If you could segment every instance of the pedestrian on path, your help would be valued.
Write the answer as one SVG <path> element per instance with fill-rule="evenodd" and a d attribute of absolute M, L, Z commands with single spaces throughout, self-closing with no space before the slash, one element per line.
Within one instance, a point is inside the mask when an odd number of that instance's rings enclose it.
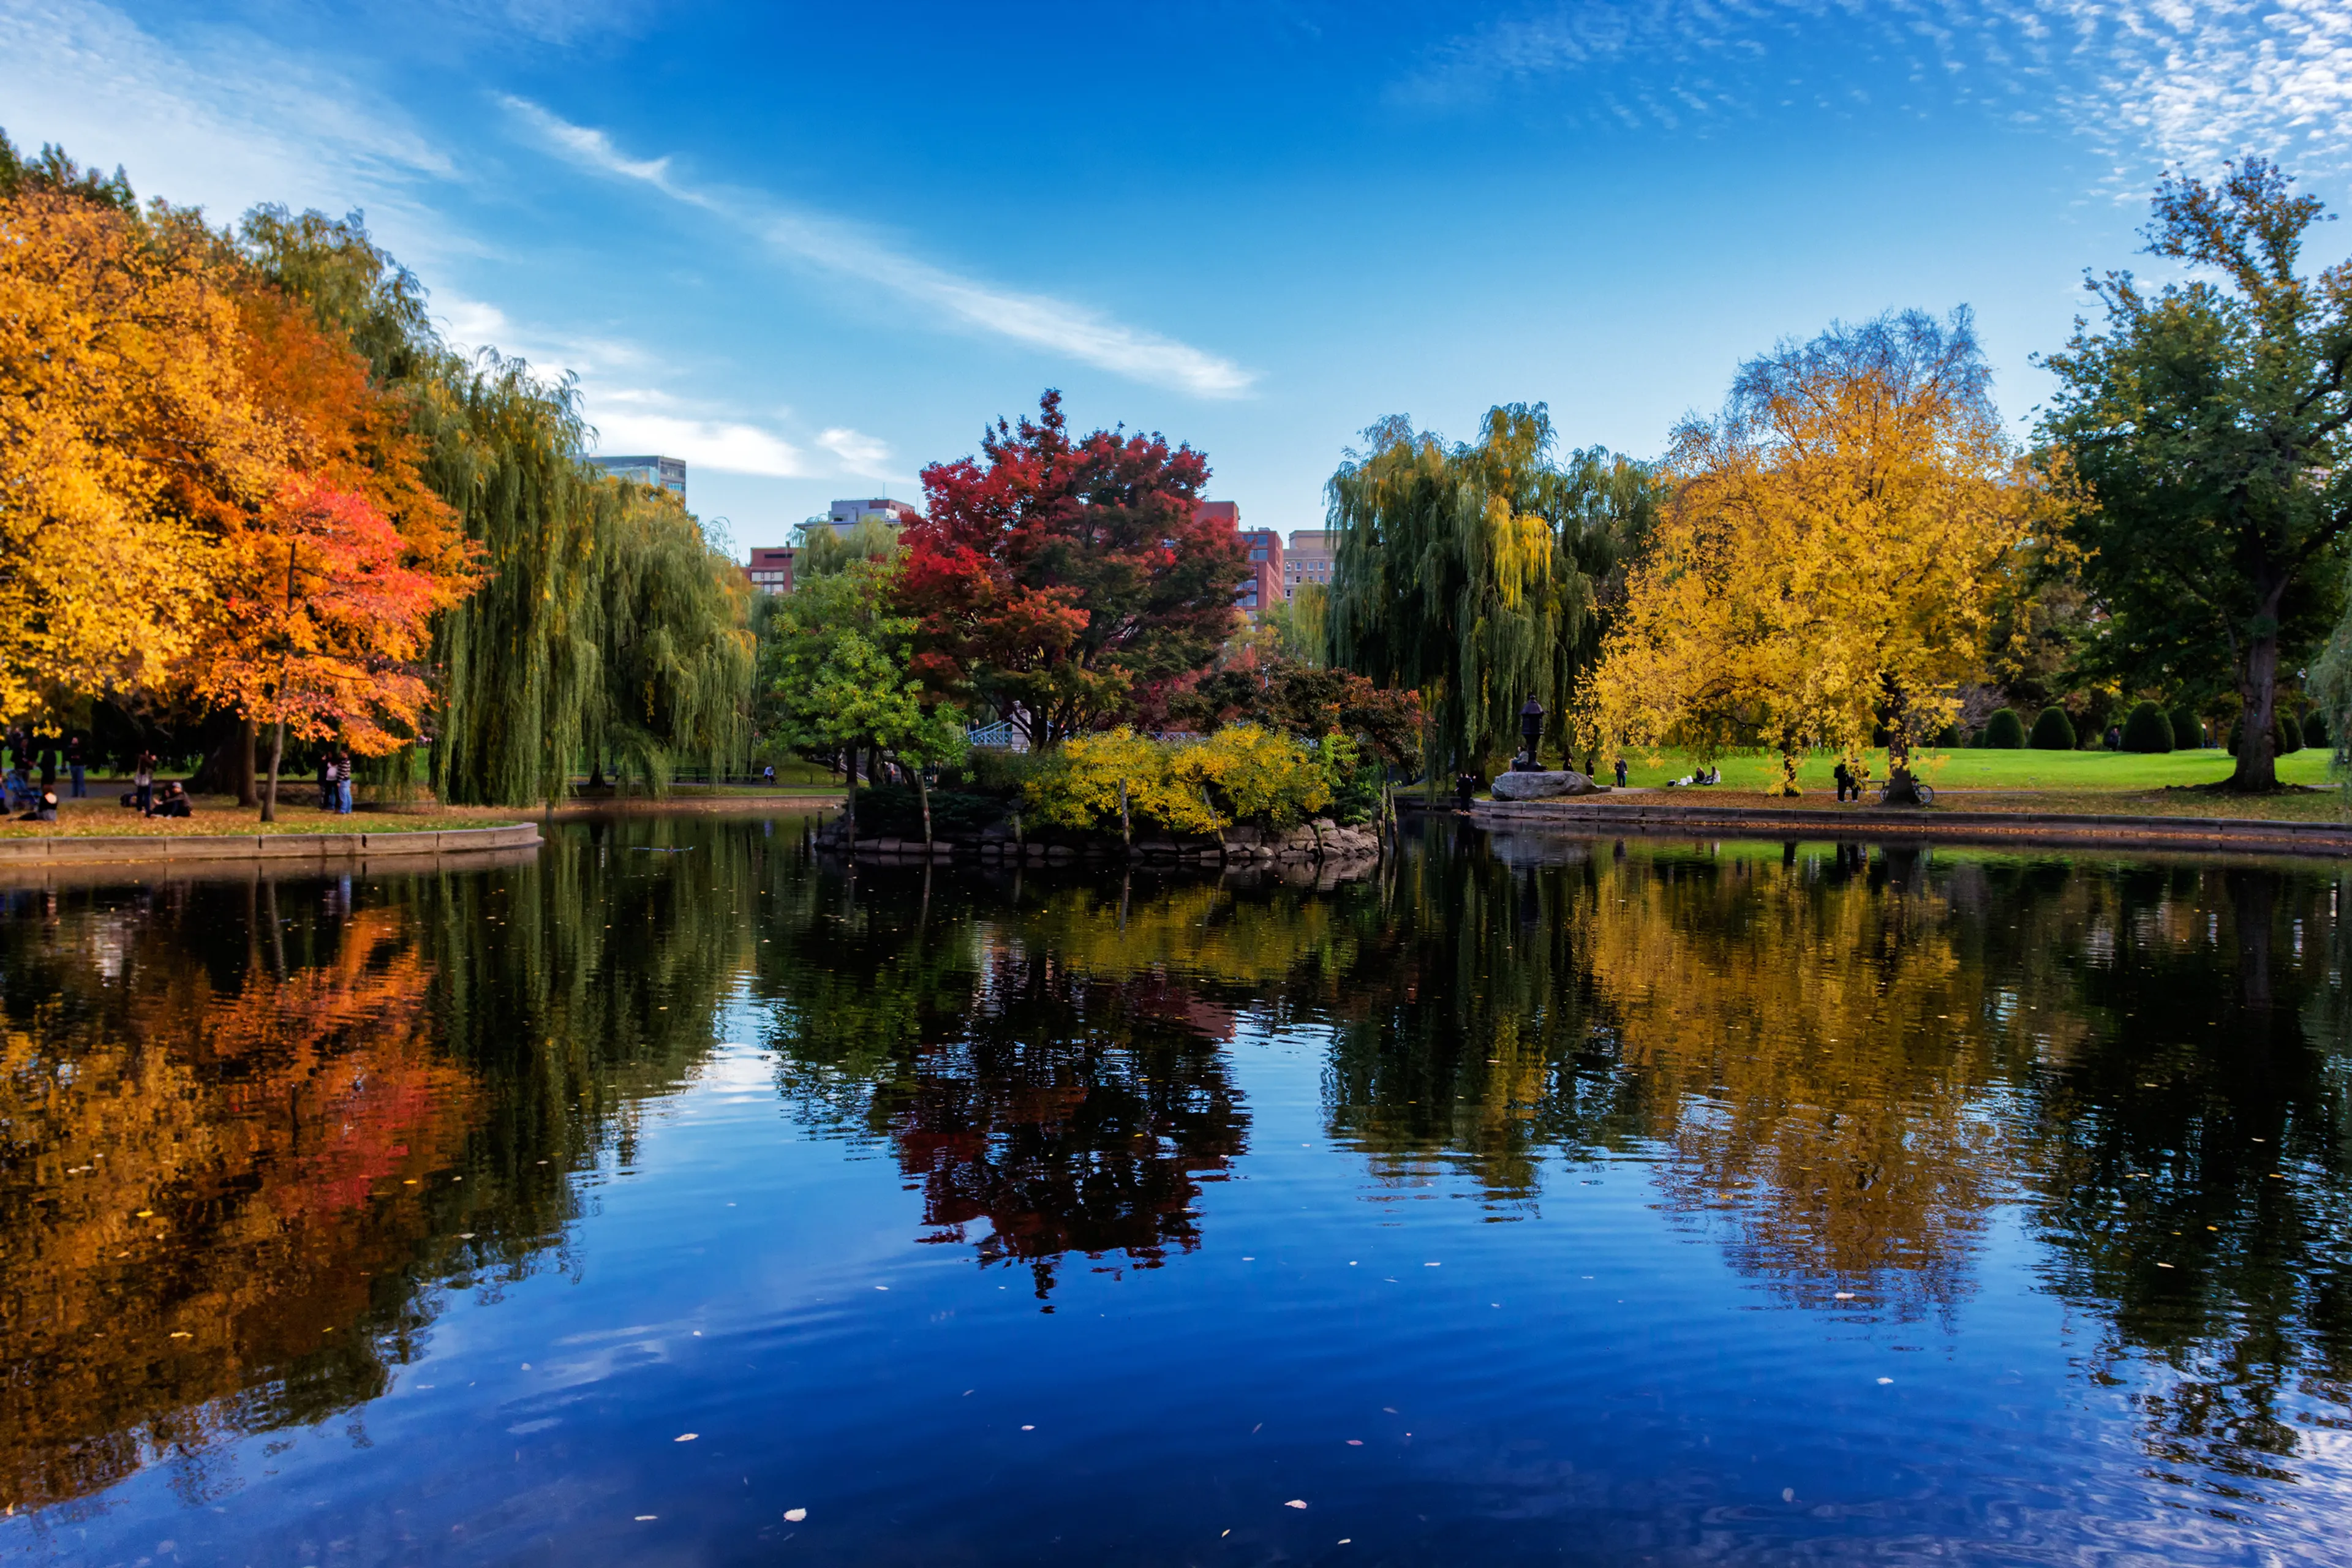
<path fill-rule="evenodd" d="M 87 792 L 85 783 L 86 753 L 83 738 L 79 731 L 68 734 L 66 741 L 65 754 L 70 779 L 70 798 L 86 798 Z"/>
<path fill-rule="evenodd" d="M 152 815 L 154 774 L 157 760 L 152 752 L 141 751 L 135 759 L 133 777 L 135 808 L 143 816 Z"/>
<path fill-rule="evenodd" d="M 337 787 L 337 815 L 350 815 L 353 808 L 352 760 L 347 751 L 339 745 L 335 752 L 334 770 Z"/>

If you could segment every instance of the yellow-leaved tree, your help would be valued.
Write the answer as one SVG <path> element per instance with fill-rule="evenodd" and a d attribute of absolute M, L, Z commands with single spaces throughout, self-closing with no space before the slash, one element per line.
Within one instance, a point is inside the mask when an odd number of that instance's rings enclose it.
<path fill-rule="evenodd" d="M 1991 401 L 1989 373 L 1965 307 L 1942 322 L 1916 310 L 1830 331 L 1807 344 L 1786 343 L 1743 367 L 1719 417 L 1688 420 L 1676 431 L 1668 462 L 1670 495 L 1646 556 L 1629 579 L 1628 600 L 1582 695 L 1579 721 L 1587 742 L 1601 747 L 1687 745 L 1706 753 L 1750 745 L 1777 751 L 1790 795 L 1802 752 L 1816 745 L 1858 753 L 1884 728 L 1895 770 L 1905 772 L 1910 746 L 1953 721 L 1958 687 L 1978 672 L 2004 565 L 2024 533 L 2034 493 Z"/>
<path fill-rule="evenodd" d="M 155 683 L 187 647 L 206 578 L 210 542 L 189 514 L 192 490 L 256 506 L 274 491 L 281 470 L 276 437 L 257 419 L 238 372 L 239 314 L 209 237 L 193 217 L 159 209 L 144 215 L 80 195 L 26 184 L 0 200 L 0 712 L 15 717 L 55 708 L 64 695 Z"/>

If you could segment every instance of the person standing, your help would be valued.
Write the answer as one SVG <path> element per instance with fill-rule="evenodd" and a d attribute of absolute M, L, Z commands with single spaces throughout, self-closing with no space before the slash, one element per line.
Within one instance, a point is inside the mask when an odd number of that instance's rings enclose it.
<path fill-rule="evenodd" d="M 58 742 L 54 735 L 39 739 L 40 787 L 45 795 L 53 795 L 58 773 Z"/>
<path fill-rule="evenodd" d="M 1832 775 L 1837 790 L 1837 799 L 1840 804 L 1845 801 L 1848 789 L 1853 781 L 1851 772 L 1842 758 L 1833 767 Z"/>
<path fill-rule="evenodd" d="M 65 755 L 70 779 L 70 798 L 86 798 L 85 773 L 86 765 L 85 743 L 79 731 L 68 733 L 65 744 Z"/>
<path fill-rule="evenodd" d="M 333 812 L 339 800 L 335 781 L 333 752 L 332 748 L 322 745 L 319 752 L 318 768 L 319 808 L 323 812 Z"/>
<path fill-rule="evenodd" d="M 1625 759 L 1621 756 L 1614 763 L 1614 776 L 1616 787 L 1626 788 L 1628 776 L 1628 766 Z"/>
<path fill-rule="evenodd" d="M 334 767 L 337 788 L 337 815 L 352 814 L 353 804 L 352 760 L 347 751 L 339 745 L 335 752 Z"/>
<path fill-rule="evenodd" d="M 136 755 L 133 777 L 135 808 L 142 816 L 152 816 L 154 772 L 157 760 L 152 752 L 142 751 Z"/>

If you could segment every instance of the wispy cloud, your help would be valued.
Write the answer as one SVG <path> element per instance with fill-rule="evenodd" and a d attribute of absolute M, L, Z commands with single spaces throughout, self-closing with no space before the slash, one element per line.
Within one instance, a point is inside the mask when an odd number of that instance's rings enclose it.
<path fill-rule="evenodd" d="M 641 159 L 625 154 L 603 131 L 572 123 L 526 100 L 508 96 L 504 105 L 551 149 L 600 174 L 636 182 L 746 230 L 784 258 L 896 295 L 948 321 L 1106 369 L 1138 381 L 1217 399 L 1246 394 L 1255 378 L 1234 362 L 1156 333 L 1126 325 L 1086 307 L 1047 296 L 1018 292 L 963 276 L 897 250 L 860 226 L 757 196 L 691 184 L 677 177 L 670 158 Z"/>
<path fill-rule="evenodd" d="M 1391 86 L 1398 105 L 1444 112 L 1536 95 L 1563 117 L 1635 130 L 1706 133 L 1763 113 L 1791 108 L 1843 114 L 1973 107 L 2010 121 L 2052 121 L 2068 126 L 2137 176 L 2152 163 L 2207 167 L 2241 152 L 2278 155 L 2309 170 L 2352 162 L 2352 8 L 2340 0 L 1582 0 L 1518 10 L 1445 40 Z"/>
<path fill-rule="evenodd" d="M 56 142 L 86 164 L 127 164 L 141 195 L 164 194 L 182 205 L 203 205 L 216 222 L 233 217 L 264 198 L 340 212 L 365 205 L 376 227 L 410 257 L 447 252 L 444 228 L 425 216 L 418 192 L 426 184 L 454 177 L 453 161 L 397 108 L 347 79 L 322 78 L 314 67 L 247 33 L 205 35 L 183 44 L 167 43 L 98 0 L 0 0 L 0 123 L 21 142 Z"/>

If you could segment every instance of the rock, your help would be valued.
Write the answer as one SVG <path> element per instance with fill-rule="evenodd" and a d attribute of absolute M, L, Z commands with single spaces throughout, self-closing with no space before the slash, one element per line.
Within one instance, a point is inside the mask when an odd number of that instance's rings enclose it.
<path fill-rule="evenodd" d="M 1543 772 L 1506 772 L 1496 776 L 1491 786 L 1494 798 L 1503 801 L 1528 801 L 1591 794 L 1594 788 L 1591 779 L 1583 773 L 1569 771 Z"/>

